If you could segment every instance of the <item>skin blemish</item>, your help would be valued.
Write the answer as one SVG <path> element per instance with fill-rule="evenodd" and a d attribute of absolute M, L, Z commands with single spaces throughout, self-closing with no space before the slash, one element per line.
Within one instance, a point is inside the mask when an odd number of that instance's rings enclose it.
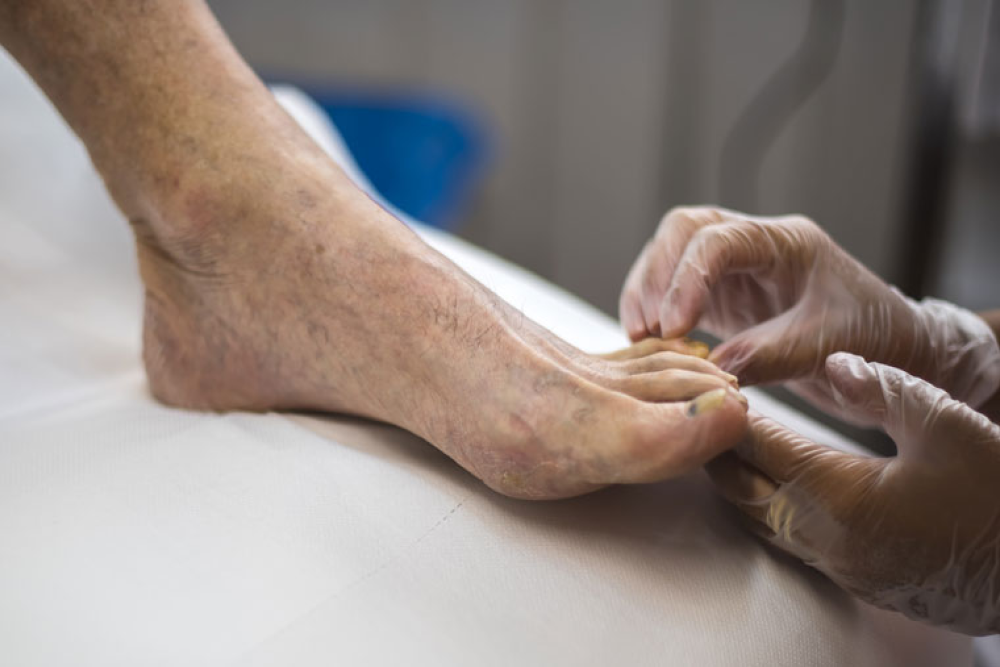
<path fill-rule="evenodd" d="M 222 217 L 219 213 L 219 198 L 207 188 L 194 188 L 185 194 L 183 201 L 183 215 L 187 222 L 187 226 L 192 234 L 197 236 L 210 229 L 216 221 Z"/>
<path fill-rule="evenodd" d="M 315 252 L 319 255 L 323 255 L 326 251 L 326 247 L 322 244 L 317 243 L 315 247 Z"/>
<path fill-rule="evenodd" d="M 523 476 L 519 474 L 511 472 L 504 472 L 501 476 L 501 485 L 506 489 L 510 491 L 516 491 L 523 490 L 525 483 Z"/>

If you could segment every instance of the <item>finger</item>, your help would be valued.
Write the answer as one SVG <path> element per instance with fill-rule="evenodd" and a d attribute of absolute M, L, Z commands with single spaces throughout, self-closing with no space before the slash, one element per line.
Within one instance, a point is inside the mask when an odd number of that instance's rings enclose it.
<path fill-rule="evenodd" d="M 748 416 L 748 429 L 747 434 L 734 451 L 741 460 L 779 485 L 794 481 L 801 481 L 804 471 L 811 469 L 820 469 L 845 462 L 849 455 L 834 449 L 815 443 L 775 421 L 753 412 Z"/>
<path fill-rule="evenodd" d="M 747 435 L 735 449 L 733 455 L 738 461 L 723 461 L 713 476 L 724 496 L 748 517 L 760 525 L 772 544 L 792 554 L 810 561 L 827 552 L 840 536 L 844 508 L 852 505 L 856 496 L 863 493 L 879 475 L 884 464 L 881 460 L 854 456 L 816 444 L 773 421 L 751 414 Z"/>
<path fill-rule="evenodd" d="M 971 441 L 996 434 L 996 427 L 985 417 L 964 404 L 951 398 L 945 391 L 899 369 L 879 363 L 870 363 L 856 355 L 844 353 L 831 354 L 826 363 L 826 373 L 835 399 L 843 410 L 870 424 L 881 425 L 896 443 L 901 454 L 914 453 L 924 445 L 936 442 Z"/>
<path fill-rule="evenodd" d="M 825 369 L 827 378 L 831 386 L 834 399 L 844 411 L 867 423 L 881 425 L 885 423 L 888 408 L 886 392 L 892 393 L 900 391 L 901 377 L 892 372 L 882 374 L 874 364 L 869 364 L 861 356 L 842 352 L 830 355 L 826 360 Z"/>
<path fill-rule="evenodd" d="M 669 282 L 669 275 L 664 274 L 664 264 L 663 257 L 665 250 L 660 240 L 661 230 L 646 243 L 638 259 L 630 269 L 620 301 L 620 310 L 624 325 L 632 338 L 659 335 L 659 326 L 655 318 L 648 317 L 645 306 L 650 294 L 661 293 Z"/>
<path fill-rule="evenodd" d="M 711 375 L 724 380 L 736 387 L 736 377 L 722 370 L 714 364 L 706 360 L 697 357 L 671 352 L 660 352 L 655 354 L 623 362 L 624 370 L 633 375 L 662 372 L 673 369 L 678 369 Z"/>
<path fill-rule="evenodd" d="M 640 341 L 653 333 L 648 331 L 644 320 L 638 295 L 633 294 L 623 295 L 619 307 L 620 318 L 622 326 L 631 341 L 635 342 Z"/>
<path fill-rule="evenodd" d="M 628 347 L 598 356 L 608 360 L 617 361 L 623 361 L 645 357 L 660 352 L 668 351 L 704 359 L 708 356 L 709 350 L 708 346 L 701 342 L 685 338 L 663 339 L 656 337 L 648 337 Z"/>
<path fill-rule="evenodd" d="M 623 287 L 619 302 L 619 315 L 621 323 L 631 341 L 639 341 L 652 334 L 647 328 L 641 305 L 641 284 L 642 276 L 645 270 L 648 249 L 645 249 L 630 270 Z"/>
<path fill-rule="evenodd" d="M 685 207 L 673 209 L 666 215 L 655 236 L 644 252 L 645 265 L 643 271 L 637 278 L 637 290 L 646 330 L 662 334 L 660 323 L 660 312 L 662 301 L 672 281 L 675 270 L 689 243 L 700 229 L 723 222 L 725 215 L 720 209 L 705 207 Z M 685 331 L 664 338 L 675 337 L 689 331 L 692 327 Z"/>
<path fill-rule="evenodd" d="M 755 522 L 766 525 L 767 507 L 766 501 L 774 494 L 778 487 L 776 483 L 758 470 L 747 464 L 733 452 L 726 452 L 706 464 L 706 470 L 710 478 L 724 498 L 737 506 Z"/>
<path fill-rule="evenodd" d="M 680 369 L 670 369 L 663 372 L 634 375 L 622 381 L 619 390 L 641 400 L 653 402 L 679 401 L 688 400 L 716 389 L 734 388 L 734 384 L 723 378 L 716 375 Z"/>
<path fill-rule="evenodd" d="M 691 239 L 678 263 L 660 310 L 660 331 L 666 337 L 678 335 L 694 327 L 705 311 L 713 289 L 726 275 L 767 270 L 780 263 L 795 262 L 808 265 L 810 256 L 819 242 L 816 236 L 823 233 L 810 221 L 795 215 L 776 219 L 759 219 L 732 214 L 727 224 L 701 228 Z M 769 287 L 776 293 L 788 285 L 775 284 Z"/>
<path fill-rule="evenodd" d="M 704 311 L 713 288 L 726 273 L 744 271 L 764 265 L 769 259 L 770 241 L 760 225 L 750 221 L 734 221 L 724 225 L 717 225 L 700 228 L 691 238 L 678 261 L 669 285 L 658 306 L 658 319 L 661 331 L 668 336 L 675 336 L 694 328 Z"/>
<path fill-rule="evenodd" d="M 709 356 L 709 360 L 728 372 L 736 375 L 742 384 L 747 385 L 774 383 L 817 376 L 821 374 L 826 355 L 821 348 L 825 343 L 821 336 L 816 335 L 813 327 L 798 321 L 798 314 L 794 310 L 743 331 L 717 347 Z"/>

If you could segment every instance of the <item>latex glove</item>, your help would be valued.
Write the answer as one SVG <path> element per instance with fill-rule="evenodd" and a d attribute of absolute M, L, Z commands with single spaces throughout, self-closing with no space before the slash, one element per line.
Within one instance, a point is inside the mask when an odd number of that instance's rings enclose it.
<path fill-rule="evenodd" d="M 818 445 L 759 415 L 753 415 L 747 438 L 733 451 L 710 463 L 709 470 L 725 496 L 746 513 L 772 544 L 800 558 L 858 597 L 879 607 L 899 611 L 911 618 L 970 634 L 1000 633 L 1000 428 L 964 404 L 952 399 L 943 391 L 904 372 L 848 354 L 836 354 L 825 364 L 831 384 L 846 409 L 855 410 L 882 424 L 899 448 L 895 458 L 877 458 L 853 455 Z"/>
<path fill-rule="evenodd" d="M 677 208 L 667 215 L 629 273 L 620 301 L 620 317 L 633 340 L 654 332 L 666 337 L 682 336 L 697 325 L 724 340 L 709 358 L 740 378 L 742 384 L 794 381 L 790 387 L 825 410 L 839 413 L 822 372 L 825 358 L 835 351 L 847 351 L 903 369 L 947 390 L 952 396 L 978 407 L 1000 387 L 1000 349 L 990 327 L 973 313 L 938 300 L 913 301 L 885 283 L 835 244 L 815 223 L 801 216 L 758 218 L 716 208 Z"/>

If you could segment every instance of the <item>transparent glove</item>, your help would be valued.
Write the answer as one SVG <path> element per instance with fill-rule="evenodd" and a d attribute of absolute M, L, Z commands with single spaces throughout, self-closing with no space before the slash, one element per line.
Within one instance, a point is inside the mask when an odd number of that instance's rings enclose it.
<path fill-rule="evenodd" d="M 667 337 L 680 336 L 698 326 L 724 340 L 709 358 L 747 384 L 791 381 L 789 387 L 824 409 L 860 424 L 858 419 L 839 413 L 823 374 L 823 361 L 833 352 L 846 351 L 905 370 L 947 390 L 953 397 L 978 407 L 1000 387 L 1000 349 L 990 328 L 976 314 L 938 300 L 916 303 L 882 281 L 835 244 L 814 222 L 799 216 L 760 218 L 714 208 L 687 208 L 669 212 L 631 270 L 620 299 L 620 313 L 623 324 L 633 340 L 655 333 Z"/>
<path fill-rule="evenodd" d="M 1000 428 L 963 403 L 953 400 L 943 391 L 904 372 L 848 354 L 831 355 L 825 367 L 836 396 L 845 409 L 856 411 L 883 425 L 899 448 L 895 458 L 877 458 L 853 455 L 818 445 L 759 415 L 753 415 L 747 438 L 734 450 L 709 464 L 710 474 L 724 495 L 751 518 L 751 524 L 773 544 L 821 571 L 845 589 L 877 607 L 899 611 L 911 618 L 969 634 L 1000 633 Z"/>

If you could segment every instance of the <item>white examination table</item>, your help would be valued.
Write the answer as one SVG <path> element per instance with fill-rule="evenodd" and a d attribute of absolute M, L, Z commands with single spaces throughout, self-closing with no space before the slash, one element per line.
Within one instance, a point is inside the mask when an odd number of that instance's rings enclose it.
<path fill-rule="evenodd" d="M 762 547 L 741 529 L 732 510 L 715 497 L 702 475 L 656 485 L 616 488 L 569 501 L 533 503 L 500 498 L 421 440 L 394 428 L 343 417 L 288 414 L 201 414 L 170 409 L 150 400 L 139 361 L 140 292 L 127 225 L 109 204 L 79 145 L 15 67 L 0 53 L 0 665 L 604 665 L 969 665 L 970 641 L 854 602 L 817 574 Z M 421 229 L 427 240 L 543 325 L 581 348 L 602 352 L 626 343 L 615 323 L 552 285 L 445 234 Z M 841 440 L 786 408 L 754 394 L 758 408 L 815 437 Z M 293 95 L 285 97 L 332 151 L 337 138 Z"/>

